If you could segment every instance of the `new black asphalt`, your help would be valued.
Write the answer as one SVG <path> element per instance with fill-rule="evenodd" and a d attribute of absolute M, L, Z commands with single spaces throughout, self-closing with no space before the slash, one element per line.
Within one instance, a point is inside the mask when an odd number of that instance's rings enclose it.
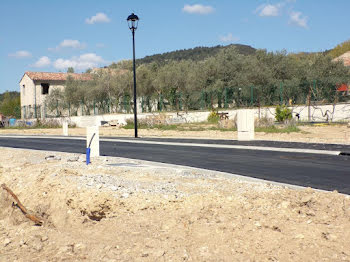
<path fill-rule="evenodd" d="M 122 142 L 100 141 L 100 147 L 101 155 L 121 157 L 153 161 L 194 167 L 225 172 L 273 181 L 328 190 L 337 190 L 343 193 L 350 194 L 350 156 L 334 155 L 325 155 L 267 151 L 260 151 L 240 149 L 203 147 L 193 146 L 149 144 L 134 143 L 128 138 L 129 142 Z M 85 154 L 86 140 L 70 139 L 40 138 L 33 137 L 20 138 L 0 137 L 0 146 L 9 147 L 35 149 L 39 150 L 68 152 Z M 242 142 L 217 140 L 204 140 L 200 141 L 196 139 L 193 143 L 242 145 Z M 350 146 L 333 145 L 323 145 L 325 150 L 348 151 Z M 281 142 L 263 141 L 244 142 L 250 146 L 272 145 Z M 307 144 L 297 143 L 294 147 L 312 146 L 308 149 L 321 149 L 319 144 Z M 142 139 L 147 141 L 176 142 L 174 139 Z M 190 143 L 189 139 L 180 139 L 176 141 Z M 288 147 L 292 147 L 291 143 L 282 142 Z"/>
<path fill-rule="evenodd" d="M 176 138 L 141 138 L 119 137 L 104 137 L 107 138 L 113 138 L 121 140 L 132 140 L 136 139 L 136 140 L 160 142 L 185 143 L 208 144 L 229 145 L 252 146 L 265 147 L 288 148 L 309 149 L 320 150 L 339 151 L 345 154 L 350 154 L 350 145 L 340 144 L 311 143 L 292 142 L 278 141 L 255 140 L 251 141 L 226 140 L 220 139 L 192 139 L 180 138 L 182 139 Z"/>

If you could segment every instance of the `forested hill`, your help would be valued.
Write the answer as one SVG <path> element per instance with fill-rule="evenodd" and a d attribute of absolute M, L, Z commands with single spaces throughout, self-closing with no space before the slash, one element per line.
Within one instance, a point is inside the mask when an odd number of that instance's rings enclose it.
<path fill-rule="evenodd" d="M 145 57 L 137 60 L 137 64 L 149 63 L 153 62 L 162 63 L 173 60 L 177 61 L 182 60 L 188 60 L 199 61 L 215 55 L 221 50 L 228 47 L 235 46 L 240 54 L 246 55 L 255 54 L 256 49 L 250 46 L 246 45 L 236 44 L 224 46 L 219 45 L 212 47 L 197 47 L 189 49 L 178 50 L 161 54 L 157 54 Z"/>
<path fill-rule="evenodd" d="M 20 93 L 16 91 L 11 91 L 9 92 L 7 91 L 10 97 L 13 98 L 20 96 Z M 0 92 L 0 105 L 1 103 L 5 97 L 5 94 L 7 92 L 5 92 L 1 94 Z"/>

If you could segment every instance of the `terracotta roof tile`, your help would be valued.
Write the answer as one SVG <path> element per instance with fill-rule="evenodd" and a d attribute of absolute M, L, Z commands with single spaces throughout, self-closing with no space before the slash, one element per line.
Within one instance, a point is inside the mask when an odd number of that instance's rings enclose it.
<path fill-rule="evenodd" d="M 83 74 L 73 73 L 61 73 L 41 72 L 27 72 L 24 74 L 26 74 L 33 80 L 55 81 L 66 81 L 69 75 L 70 76 L 74 78 L 72 79 L 79 80 L 84 80 L 82 81 L 92 80 L 93 78 L 91 74 L 86 74 L 88 73 Z"/>

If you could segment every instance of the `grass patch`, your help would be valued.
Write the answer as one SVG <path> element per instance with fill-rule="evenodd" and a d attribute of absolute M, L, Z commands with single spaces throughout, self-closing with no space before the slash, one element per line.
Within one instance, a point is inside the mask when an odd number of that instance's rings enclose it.
<path fill-rule="evenodd" d="M 300 132 L 301 130 L 296 126 L 289 126 L 281 128 L 277 128 L 276 126 L 270 126 L 268 127 L 259 127 L 255 128 L 255 132 L 275 133 L 285 133 Z"/>
<path fill-rule="evenodd" d="M 224 132 L 229 132 L 227 131 L 233 132 L 237 131 L 237 128 L 229 128 L 215 127 L 211 127 L 207 130 L 219 131 Z"/>
<path fill-rule="evenodd" d="M 29 122 L 32 124 L 28 126 L 26 121 L 17 121 L 16 125 L 14 126 L 7 126 L 3 128 L 5 129 L 45 129 L 62 128 L 62 127 L 61 123 L 57 120 L 53 119 L 48 119 L 42 120 L 38 119 L 37 121 Z M 75 123 L 70 123 L 68 128 L 72 128 L 76 127 Z"/>
<path fill-rule="evenodd" d="M 156 129 L 165 131 L 169 130 L 184 131 L 193 131 L 191 132 L 200 131 L 206 131 L 208 130 L 224 132 L 233 132 L 237 131 L 237 127 L 224 128 L 214 124 L 208 123 L 197 123 L 175 124 L 159 124 L 150 126 L 144 123 L 138 123 L 138 129 Z M 301 129 L 294 125 L 290 125 L 282 127 L 277 127 L 274 125 L 263 127 L 256 127 L 254 132 L 277 133 L 284 133 L 301 132 Z M 134 124 L 129 122 L 129 123 L 121 128 L 128 129 L 134 129 Z"/>
<path fill-rule="evenodd" d="M 138 124 L 138 129 L 151 129 L 168 130 L 176 130 L 178 129 L 178 125 L 164 125 L 160 124 L 151 126 L 149 126 L 145 124 Z M 134 124 L 132 123 L 126 123 L 128 124 L 122 127 L 124 129 L 134 129 Z"/>

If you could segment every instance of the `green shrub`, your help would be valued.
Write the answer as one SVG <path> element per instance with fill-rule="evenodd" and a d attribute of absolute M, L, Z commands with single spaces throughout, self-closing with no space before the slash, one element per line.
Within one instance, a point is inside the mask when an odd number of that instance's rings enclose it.
<path fill-rule="evenodd" d="M 283 122 L 287 120 L 292 119 L 292 113 L 290 109 L 284 105 L 280 106 L 277 106 L 276 109 L 276 113 L 275 117 L 278 122 Z"/>
<path fill-rule="evenodd" d="M 209 115 L 207 119 L 208 123 L 210 123 L 214 124 L 218 123 L 220 118 L 217 112 L 213 111 L 211 111 L 211 113 Z"/>

